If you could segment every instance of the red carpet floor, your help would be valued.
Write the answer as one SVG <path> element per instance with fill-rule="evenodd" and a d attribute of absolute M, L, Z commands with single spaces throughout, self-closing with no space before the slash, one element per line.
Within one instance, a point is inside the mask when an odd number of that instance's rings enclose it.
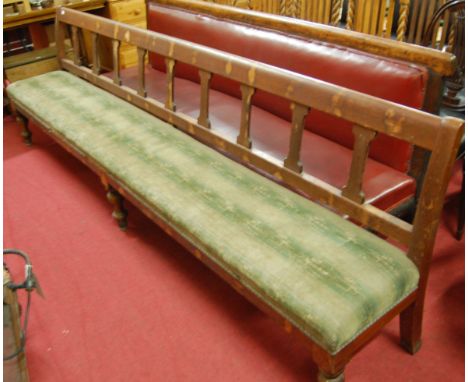
<path fill-rule="evenodd" d="M 33 296 L 27 347 L 28 364 L 32 382 L 131 381 L 213 381 L 234 382 L 314 381 L 316 370 L 303 343 L 289 336 L 277 325 L 186 252 L 139 212 L 130 206 L 129 230 L 122 234 L 111 217 L 111 211 L 97 177 L 62 149 L 35 131 L 35 143 L 30 149 L 21 144 L 18 127 L 7 117 L 4 122 L 4 247 L 19 248 L 29 253 L 46 295 L 46 300 Z M 453 238 L 456 222 L 457 197 L 461 180 L 459 168 L 454 174 L 442 223 L 438 235 L 430 280 L 425 316 L 423 347 L 416 356 L 407 355 L 398 345 L 398 323 L 396 319 L 369 346 L 356 356 L 347 369 L 347 381 L 464 381 L 464 241 L 458 242 Z M 22 277 L 23 269 L 9 260 L 17 281 Z"/>

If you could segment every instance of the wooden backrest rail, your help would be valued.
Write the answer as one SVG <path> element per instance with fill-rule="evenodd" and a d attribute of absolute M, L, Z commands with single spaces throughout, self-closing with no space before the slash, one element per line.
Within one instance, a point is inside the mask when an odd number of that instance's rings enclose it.
<path fill-rule="evenodd" d="M 285 70 L 175 38 L 105 19 L 89 14 L 85 15 L 79 12 L 64 8 L 59 16 L 59 22 L 75 26 L 109 38 L 125 42 L 172 59 L 193 65 L 205 71 L 223 76 L 285 98 L 295 103 L 311 107 L 347 120 L 366 128 L 414 143 L 423 148 L 432 150 L 434 142 L 432 137 L 440 123 L 439 118 L 422 112 L 389 102 L 384 103 L 381 99 Z"/>
<path fill-rule="evenodd" d="M 456 147 L 462 133 L 463 121 L 452 118 L 441 118 L 285 70 L 156 33 L 68 9 L 58 9 L 56 27 L 59 61 L 62 68 L 69 71 L 149 112 L 241 162 L 269 174 L 284 184 L 376 231 L 409 246 L 409 255 L 419 267 L 430 254 L 435 234 L 433 222 L 437 222 L 443 201 L 443 194 L 455 157 Z M 372 206 L 363 204 L 362 179 L 370 143 L 378 133 L 384 133 L 431 151 L 432 155 L 417 208 L 414 226 Z M 300 152 L 305 118 L 311 108 L 351 121 L 354 125 L 355 142 L 349 180 L 342 191 L 302 171 Z M 71 26 L 73 35 L 74 27 L 85 29 L 92 33 L 138 46 L 138 90 L 121 85 L 120 75 L 114 73 L 114 79 L 99 75 L 94 66 L 92 70 L 80 65 L 81 59 L 70 60 L 65 57 L 64 41 L 66 25 Z M 292 110 L 292 123 L 289 152 L 283 163 L 259 153 L 252 145 L 250 137 L 250 120 L 251 100 L 256 88 L 260 89 L 290 100 Z M 237 142 L 231 142 L 210 129 L 209 112 L 209 93 L 210 81 L 214 73 L 239 82 L 242 94 L 241 122 Z M 198 67 L 200 75 L 200 112 L 198 120 L 174 111 L 174 67 L 178 61 Z M 164 104 L 147 96 L 145 86 L 145 57 L 147 50 L 166 57 L 167 73 L 167 97 Z M 114 42 L 114 61 L 116 59 L 120 44 Z"/>

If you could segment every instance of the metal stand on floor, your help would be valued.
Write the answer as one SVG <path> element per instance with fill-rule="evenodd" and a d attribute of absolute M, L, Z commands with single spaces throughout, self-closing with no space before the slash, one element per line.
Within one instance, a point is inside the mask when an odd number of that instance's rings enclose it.
<path fill-rule="evenodd" d="M 43 296 L 37 279 L 32 271 L 32 265 L 28 255 L 21 251 L 13 249 L 4 249 L 3 255 L 16 255 L 22 257 L 25 262 L 25 269 L 26 279 L 21 283 L 17 284 L 13 283 L 9 270 L 4 261 L 3 276 L 3 370 L 3 380 L 10 382 L 25 382 L 29 381 L 29 377 L 27 369 L 25 351 L 26 338 L 32 291 L 36 289 L 41 296 Z M 27 304 L 24 316 L 23 325 L 21 325 L 21 307 L 18 302 L 17 293 L 17 289 L 25 289 L 27 293 Z"/>

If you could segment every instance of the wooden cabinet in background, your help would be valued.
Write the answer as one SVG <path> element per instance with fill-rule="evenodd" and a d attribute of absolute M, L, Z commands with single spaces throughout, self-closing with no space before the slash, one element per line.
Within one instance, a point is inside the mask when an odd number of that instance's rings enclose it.
<path fill-rule="evenodd" d="M 136 26 L 145 29 L 147 28 L 146 19 L 146 6 L 144 0 L 108 0 L 105 13 L 107 17 L 113 20 Z M 136 47 L 130 45 L 126 43 L 122 43 L 120 49 L 120 54 L 119 56 L 121 69 L 137 65 L 137 54 Z M 108 69 L 113 69 L 112 58 L 112 46 L 110 40 L 104 41 L 104 46 L 102 60 L 102 67 Z"/>

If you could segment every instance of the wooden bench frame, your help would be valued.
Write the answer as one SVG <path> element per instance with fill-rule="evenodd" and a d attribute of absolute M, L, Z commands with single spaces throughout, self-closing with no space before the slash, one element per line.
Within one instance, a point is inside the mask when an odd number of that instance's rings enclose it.
<path fill-rule="evenodd" d="M 363 226 L 407 246 L 407 255 L 419 268 L 420 280 L 418 289 L 406 298 L 336 354 L 332 355 L 309 339 L 264 302 L 250 292 L 179 234 L 173 227 L 162 221 L 141 196 L 129 190 L 92 158 L 84 154 L 58 133 L 47 131 L 56 141 L 99 175 L 108 192 L 108 197 L 114 208 L 113 214 L 123 229 L 126 225 L 126 212 L 123 206 L 123 198 L 128 199 L 188 250 L 228 282 L 239 292 L 282 324 L 285 330 L 307 340 L 313 360 L 319 366 L 319 381 L 344 381 L 344 368 L 353 355 L 369 342 L 386 323 L 399 314 L 402 345 L 412 354 L 420 348 L 423 305 L 434 242 L 445 193 L 460 140 L 463 133 L 464 121 L 452 118 L 442 118 L 274 67 L 156 33 L 69 9 L 57 9 L 56 32 L 59 65 L 64 69 L 166 121 L 200 141 L 258 172 L 266 174 L 291 189 L 350 218 Z M 370 142 L 379 132 L 405 140 L 432 153 L 425 178 L 413 225 L 407 223 L 370 205 L 362 204 L 362 178 Z M 311 107 L 353 122 L 356 141 L 349 178 L 344 190 L 340 190 L 304 173 L 300 164 L 300 149 L 305 115 Z M 289 154 L 283 163 L 270 159 L 252 149 L 250 139 L 250 122 L 251 94 L 258 88 L 291 100 L 293 112 Z M 212 72 L 238 81 L 243 90 L 240 132 L 237 142 L 228 141 L 210 129 L 209 116 L 209 86 Z M 123 86 L 117 68 L 112 79 L 99 74 L 99 36 L 112 38 L 114 67 L 118 68 L 118 53 L 121 41 L 138 47 L 138 68 L 139 84 L 136 90 Z M 174 111 L 174 65 L 179 61 L 192 64 L 199 68 L 201 80 L 200 114 L 197 120 Z M 165 104 L 146 96 L 145 85 L 145 57 L 148 50 L 166 56 L 167 72 L 167 96 Z M 93 44 L 92 50 L 96 65 L 91 69 L 81 65 L 78 37 L 81 29 L 91 31 Z M 17 106 L 18 121 L 22 124 L 25 141 L 30 143 L 31 139 L 27 118 L 34 121 L 34 116 Z M 66 29 L 70 29 L 75 55 L 73 60 L 66 58 L 65 45 Z"/>

